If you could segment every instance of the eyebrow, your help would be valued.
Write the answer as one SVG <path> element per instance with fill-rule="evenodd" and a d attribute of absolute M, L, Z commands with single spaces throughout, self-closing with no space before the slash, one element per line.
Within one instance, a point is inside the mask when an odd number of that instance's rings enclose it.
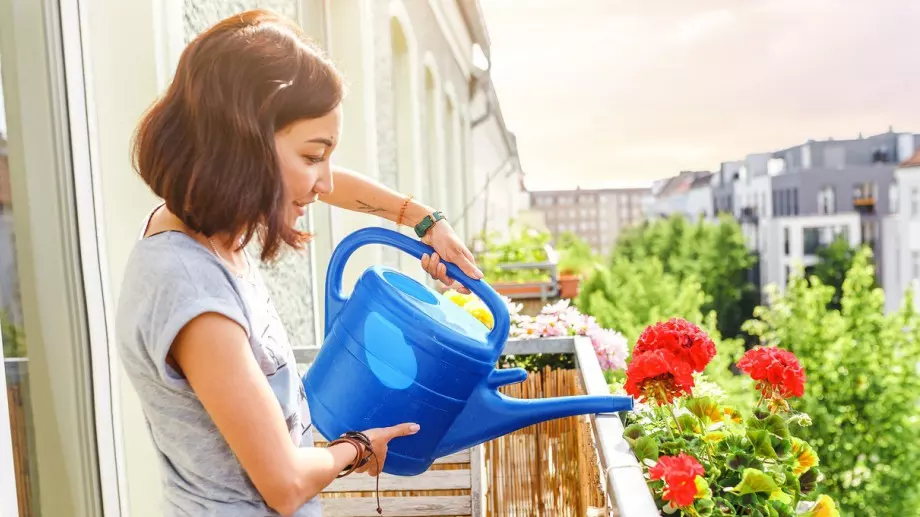
<path fill-rule="evenodd" d="M 307 143 L 319 143 L 324 145 L 328 147 L 332 147 L 333 143 L 331 139 L 324 138 L 320 137 L 321 138 L 316 138 L 308 140 Z"/>

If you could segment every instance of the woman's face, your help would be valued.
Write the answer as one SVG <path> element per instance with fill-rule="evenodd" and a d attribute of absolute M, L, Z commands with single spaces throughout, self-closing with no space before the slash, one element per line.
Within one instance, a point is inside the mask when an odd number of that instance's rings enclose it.
<path fill-rule="evenodd" d="M 320 118 L 298 120 L 275 134 L 275 140 L 285 191 L 290 222 L 292 226 L 305 214 L 307 205 L 315 201 L 318 196 L 330 193 L 333 189 L 333 179 L 330 164 L 330 158 L 339 140 L 341 131 L 341 106 Z"/>

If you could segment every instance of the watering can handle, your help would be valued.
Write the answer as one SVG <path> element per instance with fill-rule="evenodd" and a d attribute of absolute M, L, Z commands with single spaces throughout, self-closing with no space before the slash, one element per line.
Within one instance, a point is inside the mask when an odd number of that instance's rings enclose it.
<path fill-rule="evenodd" d="M 433 254 L 433 248 L 419 241 L 392 230 L 375 227 L 358 230 L 345 237 L 335 249 L 329 262 L 326 284 L 326 305 L 325 326 L 327 334 L 346 300 L 342 294 L 342 276 L 346 262 L 357 248 L 370 244 L 378 244 L 387 245 L 401 250 L 419 259 L 425 254 Z M 510 322 L 507 306 L 497 293 L 483 280 L 475 280 L 466 275 L 457 265 L 445 261 L 448 276 L 458 281 L 481 299 L 491 311 L 494 321 L 494 326 L 488 336 L 488 342 L 497 353 L 507 340 Z"/>

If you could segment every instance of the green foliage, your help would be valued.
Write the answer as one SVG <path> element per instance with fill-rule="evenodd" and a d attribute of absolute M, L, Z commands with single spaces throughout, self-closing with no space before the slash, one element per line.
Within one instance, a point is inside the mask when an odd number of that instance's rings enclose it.
<path fill-rule="evenodd" d="M 820 261 L 814 267 L 812 274 L 820 280 L 823 285 L 833 287 L 835 291 L 829 303 L 829 308 L 839 310 L 844 282 L 847 272 L 852 268 L 858 249 L 851 248 L 847 239 L 839 235 L 831 244 L 818 250 L 817 255 Z"/>
<path fill-rule="evenodd" d="M 674 317 L 679 317 L 698 325 L 710 335 L 716 345 L 718 352 L 706 371 L 709 378 L 720 385 L 732 403 L 743 404 L 751 400 L 747 378 L 734 375 L 730 368 L 742 355 L 744 347 L 743 340 L 735 338 L 722 338 L 719 329 L 715 311 L 704 312 L 703 308 L 709 299 L 694 275 L 681 276 L 666 272 L 660 258 L 650 257 L 640 260 L 631 260 L 623 256 L 615 256 L 610 268 L 600 268 L 584 281 L 581 291 L 575 302 L 580 311 L 596 318 L 600 326 L 620 331 L 626 338 L 631 347 L 643 330 L 651 324 Z M 608 375 L 608 382 L 616 382 L 623 374 L 614 373 Z"/>
<path fill-rule="evenodd" d="M 560 274 L 571 273 L 573 274 L 584 275 L 588 274 L 599 266 L 593 250 L 589 244 L 576 235 L 570 232 L 566 232 L 561 234 L 556 244 L 556 247 L 560 255 L 558 265 L 558 270 Z"/>
<path fill-rule="evenodd" d="M 541 232 L 526 225 L 511 221 L 508 238 L 503 238 L 499 232 L 490 232 L 482 237 L 484 245 L 486 251 L 477 257 L 478 265 L 485 275 L 485 280 L 490 283 L 505 282 L 535 282 L 548 280 L 549 276 L 547 271 L 532 269 L 515 270 L 511 269 L 502 269 L 500 265 L 547 262 L 548 258 L 546 247 L 551 242 L 551 235 L 545 232 Z"/>
<path fill-rule="evenodd" d="M 614 265 L 619 259 L 637 263 L 654 258 L 660 262 L 663 272 L 675 275 L 679 282 L 695 279 L 706 298 L 700 309 L 705 313 L 715 311 L 719 316 L 719 331 L 723 336 L 737 337 L 741 334 L 743 322 L 751 316 L 754 304 L 755 287 L 747 280 L 747 271 L 755 265 L 755 260 L 746 247 L 743 234 L 738 223 L 729 216 L 723 216 L 716 224 L 700 220 L 694 223 L 679 215 L 675 215 L 667 219 L 658 220 L 627 230 L 619 239 L 612 258 Z"/>
<path fill-rule="evenodd" d="M 786 516 L 805 515 L 794 510 L 802 502 L 812 502 L 818 499 L 814 481 L 819 478 L 819 459 L 810 445 L 799 437 L 809 422 L 807 415 L 791 412 L 770 413 L 758 408 L 747 410 L 748 418 L 718 396 L 695 395 L 664 406 L 643 405 L 625 416 L 627 425 L 624 436 L 647 473 L 663 456 L 673 457 L 683 453 L 693 456 L 703 467 L 704 475 L 696 479 L 697 495 L 691 506 L 675 508 L 664 501 L 665 482 L 658 480 L 649 480 L 649 485 L 659 507 L 672 515 L 691 516 L 760 515 Z"/>
<path fill-rule="evenodd" d="M 3 349 L 3 355 L 5 358 L 18 357 L 25 357 L 27 352 L 26 347 L 25 334 L 23 330 L 12 322 L 8 315 L 4 311 L 0 311 L 0 337 L 2 337 Z"/>
<path fill-rule="evenodd" d="M 841 503 L 842 514 L 864 516 L 915 515 L 920 502 L 920 440 L 916 437 L 920 422 L 920 377 L 917 369 L 920 362 L 920 315 L 912 304 L 913 294 L 909 292 L 900 311 L 890 315 L 884 314 L 884 293 L 876 287 L 870 250 L 864 249 L 857 252 L 842 284 L 839 311 L 829 308 L 836 291 L 814 275 L 807 279 L 800 272 L 794 273 L 784 295 L 773 294 L 771 306 L 756 308 L 757 319 L 746 323 L 746 330 L 766 344 L 778 344 L 796 354 L 807 372 L 806 396 L 792 402 L 794 408 L 810 415 L 813 425 L 803 431 L 803 437 L 813 445 L 821 459 L 823 473 L 827 476 L 823 490 Z"/>

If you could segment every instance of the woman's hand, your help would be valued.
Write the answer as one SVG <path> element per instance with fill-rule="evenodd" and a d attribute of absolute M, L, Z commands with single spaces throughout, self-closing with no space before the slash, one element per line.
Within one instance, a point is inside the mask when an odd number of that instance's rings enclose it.
<path fill-rule="evenodd" d="M 435 224 L 425 235 L 421 240 L 433 248 L 435 252 L 430 256 L 426 253 L 421 260 L 423 268 L 432 278 L 441 282 L 446 286 L 464 293 L 470 293 L 467 289 L 454 280 L 448 277 L 446 267 L 441 260 L 453 263 L 471 278 L 475 280 L 483 279 L 484 274 L 475 266 L 475 259 L 470 251 L 456 234 L 448 222 L 442 219 Z"/>
<path fill-rule="evenodd" d="M 388 442 L 394 438 L 412 435 L 418 432 L 419 428 L 418 424 L 408 423 L 385 428 L 377 428 L 364 431 L 364 433 L 371 442 L 371 449 L 373 453 L 367 463 L 355 471 L 359 473 L 366 472 L 371 476 L 378 476 L 382 471 L 388 450 Z"/>

